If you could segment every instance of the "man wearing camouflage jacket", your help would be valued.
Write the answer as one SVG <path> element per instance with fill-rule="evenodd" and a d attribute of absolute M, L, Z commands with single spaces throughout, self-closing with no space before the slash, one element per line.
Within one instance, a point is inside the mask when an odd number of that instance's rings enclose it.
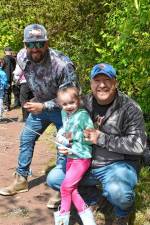
<path fill-rule="evenodd" d="M 66 56 L 62 53 L 56 50 L 49 48 L 48 45 L 47 31 L 42 25 L 38 24 L 32 24 L 27 26 L 24 30 L 24 41 L 25 48 L 20 51 L 17 56 L 17 63 L 23 72 L 28 85 L 33 94 L 34 98 L 24 104 L 24 108 L 30 112 L 29 116 L 26 120 L 25 126 L 21 134 L 20 139 L 20 150 L 18 160 L 18 165 L 16 169 L 15 179 L 9 187 L 0 188 L 0 194 L 5 196 L 9 195 L 13 195 L 22 192 L 28 191 L 28 185 L 27 178 L 30 172 L 30 165 L 32 161 L 34 150 L 35 143 L 38 138 L 51 123 L 53 123 L 58 130 L 62 126 L 62 122 L 60 109 L 56 101 L 57 90 L 58 90 L 60 85 L 70 82 L 77 84 L 77 77 L 75 72 L 75 68 L 71 60 Z M 61 166 L 61 161 L 63 161 L 65 157 L 59 157 L 58 162 Z"/>

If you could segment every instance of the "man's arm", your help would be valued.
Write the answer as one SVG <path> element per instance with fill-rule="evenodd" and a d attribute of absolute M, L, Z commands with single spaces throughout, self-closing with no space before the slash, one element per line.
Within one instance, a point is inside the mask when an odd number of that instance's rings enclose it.
<path fill-rule="evenodd" d="M 143 152 L 146 146 L 146 135 L 144 125 L 144 121 L 143 116 L 141 111 L 138 107 L 134 107 L 130 106 L 127 110 L 123 124 L 124 128 L 124 134 L 122 134 L 122 136 L 110 134 L 107 134 L 101 131 L 93 129 L 95 130 L 91 131 L 90 132 L 86 131 L 85 135 L 88 140 L 92 141 L 92 143 L 96 144 L 106 149 L 111 152 L 114 152 L 122 154 L 135 155 L 141 155 Z"/>

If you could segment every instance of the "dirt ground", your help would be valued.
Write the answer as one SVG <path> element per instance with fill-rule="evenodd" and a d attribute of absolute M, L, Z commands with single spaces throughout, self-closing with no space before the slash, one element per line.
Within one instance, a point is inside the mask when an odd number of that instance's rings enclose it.
<path fill-rule="evenodd" d="M 49 199 L 52 194 L 52 190 L 46 185 L 46 177 L 45 172 L 50 166 L 54 164 L 55 160 L 55 151 L 53 145 L 53 150 L 51 153 L 50 148 L 49 136 L 51 133 L 51 129 L 49 133 L 45 132 L 39 139 L 36 144 L 35 148 L 34 155 L 31 166 L 32 172 L 32 176 L 29 177 L 29 192 L 22 193 L 12 196 L 0 196 L 0 225 L 54 225 L 53 214 L 53 210 L 48 209 L 46 205 Z M 5 113 L 5 117 L 10 118 L 0 123 L 0 187 L 4 187 L 10 184 L 13 179 L 13 174 L 15 170 L 17 163 L 18 152 L 19 146 L 19 136 L 24 123 L 18 121 L 21 115 L 20 109 L 15 110 L 11 110 L 10 112 Z M 104 204 L 107 202 L 101 202 L 101 207 L 99 211 L 94 210 L 94 216 L 96 220 L 97 225 L 111 225 L 112 223 L 111 214 L 109 218 L 111 208 L 108 207 L 111 205 Z M 70 225 L 77 225 L 82 224 L 74 209 L 71 214 Z"/>
<path fill-rule="evenodd" d="M 45 182 L 46 176 L 44 172 L 47 166 L 47 164 L 50 158 L 54 159 L 54 153 L 51 155 L 48 144 L 42 136 L 37 143 L 35 149 L 34 155 L 31 167 L 33 173 L 31 177 L 29 177 L 29 192 L 19 194 L 12 196 L 0 196 L 0 225 L 50 225 L 54 224 L 53 217 L 53 211 L 49 210 L 46 205 L 48 201 L 51 194 L 51 190 L 47 187 Z M 15 122 L 8 120 L 0 123 L 0 183 L 0 187 L 8 186 L 13 179 L 13 174 L 15 170 L 17 163 L 18 150 L 19 142 L 19 135 L 24 123 L 19 122 L 17 121 L 20 116 L 20 110 L 12 110 L 4 115 L 14 120 Z"/>

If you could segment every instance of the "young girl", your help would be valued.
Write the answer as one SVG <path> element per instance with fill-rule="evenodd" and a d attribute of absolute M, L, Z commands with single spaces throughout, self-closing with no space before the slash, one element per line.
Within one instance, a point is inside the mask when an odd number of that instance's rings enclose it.
<path fill-rule="evenodd" d="M 4 72 L 2 68 L 3 66 L 3 61 L 4 60 L 0 59 L 0 120 L 2 120 L 3 108 L 3 101 L 5 89 L 6 89 L 8 85 L 7 76 L 5 72 Z"/>
<path fill-rule="evenodd" d="M 88 207 L 80 195 L 77 188 L 80 181 L 85 173 L 88 169 L 91 163 L 91 159 L 92 147 L 90 142 L 85 141 L 83 134 L 83 131 L 87 128 L 93 128 L 93 123 L 87 111 L 81 108 L 80 107 L 80 102 L 79 91 L 77 87 L 71 86 L 65 86 L 59 89 L 57 97 L 59 105 L 62 107 L 62 113 L 63 127 L 58 131 L 57 137 L 58 147 L 60 153 L 67 154 L 66 175 L 64 180 L 61 186 L 60 193 L 61 191 L 61 204 L 60 211 L 55 212 L 54 215 L 55 221 L 55 225 L 61 224 L 68 225 L 69 223 L 70 210 L 71 206 L 72 201 L 75 206 L 84 225 L 96 225 L 91 209 Z"/>

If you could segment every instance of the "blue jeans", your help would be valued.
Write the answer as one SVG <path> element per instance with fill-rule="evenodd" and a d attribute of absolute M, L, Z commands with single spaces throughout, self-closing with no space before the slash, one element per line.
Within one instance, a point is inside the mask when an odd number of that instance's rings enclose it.
<path fill-rule="evenodd" d="M 29 174 L 30 165 L 32 160 L 34 149 L 35 143 L 36 141 L 39 137 L 38 133 L 42 134 L 48 126 L 49 125 L 53 122 L 57 129 L 59 129 L 62 125 L 61 113 L 59 109 L 57 109 L 53 111 L 44 110 L 42 113 L 38 114 L 35 115 L 35 114 L 30 113 L 27 119 L 24 127 L 20 137 L 20 151 L 18 159 L 18 166 L 16 170 L 19 174 L 25 177 L 27 177 Z"/>
<path fill-rule="evenodd" d="M 134 201 L 135 194 L 134 192 L 134 188 L 137 183 L 137 173 L 133 166 L 129 162 L 119 161 L 102 167 L 90 169 L 81 182 L 80 185 L 93 186 L 99 184 L 101 184 L 103 192 L 103 196 L 107 198 L 107 199 L 114 207 L 116 216 L 127 216 L 130 211 L 133 205 Z M 47 177 L 47 184 L 52 188 L 56 190 L 59 190 L 62 182 L 65 176 L 65 161 L 63 161 L 62 165 L 57 166 L 52 170 L 49 173 Z M 92 198 L 91 201 L 92 203 Z"/>

